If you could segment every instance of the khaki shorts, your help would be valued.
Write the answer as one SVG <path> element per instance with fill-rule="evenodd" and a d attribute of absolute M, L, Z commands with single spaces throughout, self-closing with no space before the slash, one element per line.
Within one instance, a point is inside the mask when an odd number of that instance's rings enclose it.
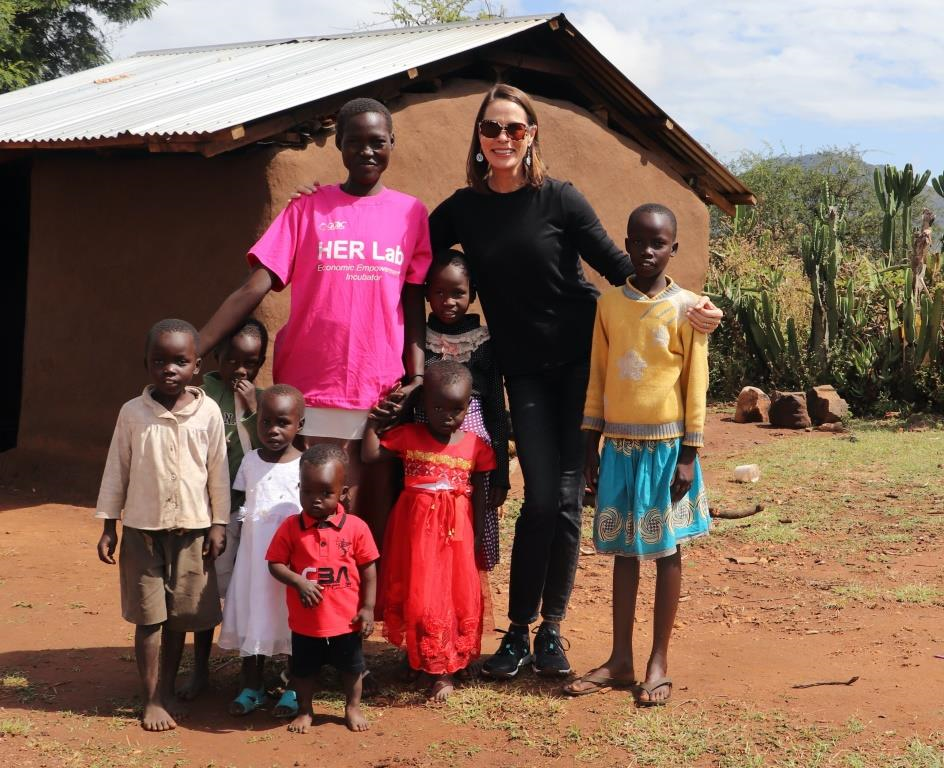
<path fill-rule="evenodd" d="M 171 631 L 197 631 L 214 628 L 222 619 L 214 562 L 203 557 L 203 544 L 210 529 L 188 530 L 145 530 L 123 527 L 119 555 L 122 616 L 130 623 L 143 626 L 163 624 Z"/>

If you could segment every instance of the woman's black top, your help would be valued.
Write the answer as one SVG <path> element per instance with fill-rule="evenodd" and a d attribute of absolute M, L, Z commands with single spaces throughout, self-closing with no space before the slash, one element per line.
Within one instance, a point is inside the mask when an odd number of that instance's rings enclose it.
<path fill-rule="evenodd" d="M 470 188 L 460 189 L 440 204 L 429 217 L 433 251 L 460 244 L 472 268 L 472 279 L 480 297 L 502 372 L 506 375 L 529 373 L 589 358 L 598 290 L 585 278 L 580 262 L 581 257 L 614 285 L 622 285 L 634 269 L 628 257 L 610 239 L 589 203 L 571 183 L 548 178 L 539 188 L 527 186 L 509 194 L 479 193 Z"/>

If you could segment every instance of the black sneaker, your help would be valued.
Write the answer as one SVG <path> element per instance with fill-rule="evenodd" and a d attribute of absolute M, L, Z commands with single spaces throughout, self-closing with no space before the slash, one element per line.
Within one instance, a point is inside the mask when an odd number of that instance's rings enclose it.
<path fill-rule="evenodd" d="M 522 667 L 533 660 L 530 650 L 529 636 L 526 631 L 514 631 L 509 629 L 503 637 L 499 648 L 496 652 L 482 667 L 482 674 L 487 677 L 498 679 L 513 679 Z"/>
<path fill-rule="evenodd" d="M 570 647 L 566 639 L 561 637 L 558 631 L 542 623 L 536 633 L 534 643 L 534 653 L 533 668 L 538 675 L 555 677 L 569 675 L 572 670 L 564 651 Z"/>

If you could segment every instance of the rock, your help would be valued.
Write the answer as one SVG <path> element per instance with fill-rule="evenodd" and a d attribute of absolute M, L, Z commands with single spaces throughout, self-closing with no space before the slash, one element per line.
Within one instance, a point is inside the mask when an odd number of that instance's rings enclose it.
<path fill-rule="evenodd" d="M 917 413 L 919 414 L 913 414 L 906 419 L 904 429 L 909 432 L 922 432 L 937 428 L 938 424 L 938 420 L 933 415 Z"/>
<path fill-rule="evenodd" d="M 848 415 L 849 411 L 848 404 L 831 385 L 814 386 L 807 393 L 807 405 L 809 414 L 813 421 L 818 424 L 834 423 L 843 421 Z"/>
<path fill-rule="evenodd" d="M 771 405 L 769 411 L 769 421 L 772 426 L 794 429 L 805 429 L 812 426 L 807 407 L 807 400 L 804 392 L 784 392 L 774 391 L 771 395 Z"/>
<path fill-rule="evenodd" d="M 763 422 L 767 420 L 771 401 L 767 394 L 760 389 L 752 386 L 746 386 L 740 392 L 737 399 L 734 419 L 735 423 Z"/>
<path fill-rule="evenodd" d="M 827 432 L 840 434 L 846 432 L 846 427 L 840 421 L 835 423 L 823 423 L 816 427 L 816 431 L 823 432 Z"/>

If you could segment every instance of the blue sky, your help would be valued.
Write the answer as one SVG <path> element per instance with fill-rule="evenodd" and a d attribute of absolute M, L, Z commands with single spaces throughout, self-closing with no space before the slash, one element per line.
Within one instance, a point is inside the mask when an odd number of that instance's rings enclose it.
<path fill-rule="evenodd" d="M 802 0 L 755 2 L 744 0 L 646 0 L 583 0 L 552 5 L 536 0 L 505 0 L 508 15 L 563 11 L 590 41 L 689 132 L 727 163 L 744 151 L 811 152 L 827 146 L 858 146 L 869 162 L 930 168 L 935 176 L 944 172 L 944 5 L 940 0 L 899 0 L 893 4 L 859 0 Z M 378 23 L 389 3 L 382 0 L 345 0 L 344 4 L 322 0 L 258 0 L 235 7 L 231 0 L 169 0 L 151 19 L 110 33 L 116 59 L 139 50 L 344 31 Z"/>

